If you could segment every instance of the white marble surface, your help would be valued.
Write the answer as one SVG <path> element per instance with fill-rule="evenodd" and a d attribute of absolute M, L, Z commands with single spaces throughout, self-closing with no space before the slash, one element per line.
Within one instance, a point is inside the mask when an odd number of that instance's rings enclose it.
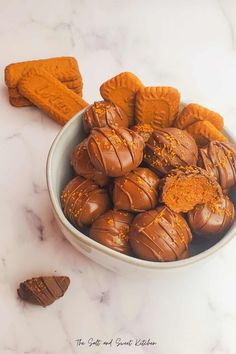
<path fill-rule="evenodd" d="M 1 198 L 0 213 L 1 226 L 0 247 L 0 353 L 36 354 L 105 353 L 204 354 L 236 354 L 236 239 L 221 253 L 207 264 L 176 275 L 166 275 L 151 282 L 144 279 L 133 281 L 120 277 L 101 268 L 74 250 L 59 231 L 53 217 L 46 188 L 45 165 L 48 150 L 60 127 L 35 108 L 14 108 L 9 105 L 2 75 L 0 90 L 1 99 L 0 112 L 0 167 L 0 194 Z M 99 85 L 106 79 L 124 70 L 134 71 L 146 85 L 174 85 L 181 91 L 183 100 L 197 102 L 222 113 L 229 128 L 233 130 L 236 125 L 236 2 L 232 0 L 171 0 L 161 1 L 122 0 L 80 1 L 72 0 L 32 1 L 28 0 L 8 1 L 0 0 L 0 41 L 1 45 L 0 68 L 2 73 L 6 65 L 12 62 L 31 59 L 65 55 L 73 55 L 78 59 L 84 79 L 84 98 L 90 102 L 99 98 Z M 24 304 L 17 299 L 16 290 L 18 283 L 24 279 L 41 274 L 65 274 L 71 276 L 71 286 L 64 297 L 46 309 Z M 158 343 L 153 347 L 98 347 L 76 346 L 76 339 L 87 341 L 90 337 L 106 340 L 119 337 L 123 339 L 148 338 Z"/>

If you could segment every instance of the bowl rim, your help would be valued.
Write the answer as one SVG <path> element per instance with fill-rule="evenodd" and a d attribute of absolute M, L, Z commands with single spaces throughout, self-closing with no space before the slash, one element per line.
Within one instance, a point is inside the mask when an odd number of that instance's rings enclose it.
<path fill-rule="evenodd" d="M 87 236 L 73 226 L 66 218 L 58 201 L 53 187 L 52 178 L 52 169 L 54 154 L 59 144 L 62 137 L 74 122 L 81 117 L 81 116 L 88 107 L 86 107 L 70 119 L 64 127 L 59 131 L 52 144 L 48 154 L 46 165 L 46 173 L 47 187 L 53 210 L 59 220 L 75 239 L 79 239 L 80 243 L 84 244 L 85 247 L 90 247 L 104 254 L 121 261 L 137 267 L 148 269 L 168 270 L 173 269 L 184 268 L 201 261 L 216 253 L 231 241 L 235 235 L 236 229 L 236 224 L 232 227 L 222 239 L 210 248 L 198 254 L 183 260 L 179 260 L 170 262 L 157 262 L 144 260 L 132 257 L 115 251 L 95 241 L 88 236 Z M 224 131 L 234 143 L 236 139 L 232 133 L 225 127 Z"/>

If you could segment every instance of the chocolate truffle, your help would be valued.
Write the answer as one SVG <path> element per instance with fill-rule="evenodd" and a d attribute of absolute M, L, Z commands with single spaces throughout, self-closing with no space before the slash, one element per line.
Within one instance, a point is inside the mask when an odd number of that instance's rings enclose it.
<path fill-rule="evenodd" d="M 92 163 L 91 163 L 89 155 L 87 151 L 87 139 L 86 139 L 81 142 L 81 143 L 77 145 L 72 153 L 71 160 L 71 164 L 76 174 L 81 176 L 87 179 L 90 179 L 100 186 L 104 186 L 108 184 L 109 184 L 110 179 L 102 172 L 97 170 L 96 169 Z"/>
<path fill-rule="evenodd" d="M 77 176 L 70 181 L 66 186 L 62 193 L 61 198 L 61 202 L 64 213 L 66 217 L 74 226 L 78 227 L 82 227 L 93 223 L 93 221 L 110 208 L 110 200 L 108 194 L 106 190 L 101 188 L 92 181 L 79 176 Z"/>
<path fill-rule="evenodd" d="M 188 222 L 191 229 L 193 233 L 199 236 L 212 239 L 221 236 L 230 228 L 234 221 L 235 213 L 233 204 L 227 196 L 223 196 L 218 205 L 216 205 L 214 210 L 206 205 L 200 205 L 196 206 L 193 210 L 188 213 Z"/>
<path fill-rule="evenodd" d="M 199 167 L 189 166 L 173 170 L 162 180 L 160 185 L 161 193 L 161 200 L 171 209 L 176 212 L 187 212 L 193 209 L 196 205 L 201 204 L 207 204 L 213 208 L 219 201 L 223 195 L 222 190 L 220 186 L 215 179 L 208 174 L 205 170 Z"/>
<path fill-rule="evenodd" d="M 131 127 L 130 129 L 136 132 L 143 138 L 144 142 L 147 142 L 149 139 L 154 129 L 153 128 L 150 124 L 143 123 L 139 123 Z"/>
<path fill-rule="evenodd" d="M 67 289 L 70 283 L 69 277 L 65 276 L 42 276 L 26 280 L 19 285 L 19 289 L 16 290 L 20 298 L 25 301 L 33 304 L 38 305 L 45 307 L 51 304 L 56 300 L 63 296 Z"/>
<path fill-rule="evenodd" d="M 109 210 L 104 214 L 99 217 L 92 225 L 90 229 L 90 233 L 89 234 L 91 238 L 100 243 L 116 251 L 129 255 L 131 254 L 130 246 L 128 240 L 128 234 L 130 227 L 130 225 L 133 219 L 133 215 L 129 213 L 122 211 L 113 210 Z"/>
<path fill-rule="evenodd" d="M 158 194 L 157 190 L 159 182 L 159 178 L 152 171 L 147 168 L 137 168 L 125 176 L 121 177 L 115 179 L 114 183 L 113 194 L 113 201 L 115 209 L 120 209 L 133 212 L 140 212 L 151 209 L 155 208 L 158 202 Z"/>
<path fill-rule="evenodd" d="M 87 148 L 91 161 L 96 169 L 103 172 L 106 176 L 115 177 L 122 176 L 139 166 L 142 161 L 144 144 L 143 139 L 136 133 L 129 129 L 121 128 L 106 128 L 94 128 L 88 138 Z"/>
<path fill-rule="evenodd" d="M 135 255 L 140 258 L 145 260 L 162 262 L 167 261 L 173 261 L 185 258 L 187 257 L 188 245 L 192 238 L 192 235 L 187 223 L 181 215 L 171 211 L 166 205 L 158 208 L 155 210 L 151 210 L 140 214 L 135 217 L 131 226 L 129 234 L 129 238 L 132 249 Z"/>
<path fill-rule="evenodd" d="M 104 101 L 96 102 L 86 110 L 83 116 L 83 123 L 85 131 L 88 133 L 95 127 L 99 128 L 108 126 L 109 127 L 115 126 L 120 127 L 124 127 L 124 128 L 128 127 L 129 121 L 128 123 L 128 118 L 124 111 L 116 105 L 110 102 Z"/>
<path fill-rule="evenodd" d="M 200 149 L 199 158 L 199 166 L 207 170 L 208 173 L 216 178 L 225 193 L 227 193 L 230 188 L 236 184 L 236 145 L 232 143 L 215 141 L 211 141 L 206 147 Z"/>
<path fill-rule="evenodd" d="M 155 129 L 151 136 L 146 144 L 144 152 L 144 160 L 158 175 L 163 176 L 167 173 L 174 168 L 181 166 L 196 165 L 198 156 L 198 148 L 194 139 L 185 131 L 181 130 L 177 128 L 165 128 L 161 129 Z"/>

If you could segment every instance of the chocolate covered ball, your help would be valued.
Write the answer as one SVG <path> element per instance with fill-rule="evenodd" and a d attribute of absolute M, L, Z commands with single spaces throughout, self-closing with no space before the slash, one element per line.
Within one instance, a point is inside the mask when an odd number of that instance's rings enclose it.
<path fill-rule="evenodd" d="M 208 173 L 216 178 L 225 193 L 227 193 L 230 188 L 236 184 L 236 145 L 232 143 L 215 141 L 211 141 L 206 147 L 200 149 L 199 156 L 199 166 L 207 170 Z"/>
<path fill-rule="evenodd" d="M 121 128 L 97 128 L 93 129 L 88 139 L 87 148 L 91 161 L 96 169 L 111 177 L 115 177 L 122 176 L 139 166 L 142 161 L 144 144 L 143 139 L 136 133 L 129 129 Z"/>
<path fill-rule="evenodd" d="M 115 126 L 120 127 L 124 127 L 124 128 L 128 127 L 129 121 L 128 123 L 128 118 L 124 111 L 116 105 L 110 102 L 106 101 L 100 101 L 95 103 L 86 110 L 83 116 L 83 123 L 85 131 L 88 133 L 94 128 L 99 128 L 108 126 L 109 127 Z"/>
<path fill-rule="evenodd" d="M 132 220 L 133 220 L 133 215 L 129 213 L 122 211 L 113 210 L 109 210 L 98 218 L 92 225 L 90 229 L 90 233 L 89 234 L 91 238 L 100 243 L 116 251 L 129 255 L 131 254 L 131 251 L 128 238 L 128 234 Z"/>
<path fill-rule="evenodd" d="M 87 151 L 87 139 L 86 139 L 76 146 L 72 153 L 71 160 L 71 164 L 76 174 L 81 176 L 87 179 L 90 179 L 100 186 L 104 186 L 108 184 L 109 184 L 110 180 L 103 172 L 96 170 L 96 169 L 92 163 L 91 163 L 89 155 Z"/>
<path fill-rule="evenodd" d="M 192 234 L 188 225 L 184 218 L 179 214 L 172 211 L 167 206 L 157 207 L 157 210 L 151 210 L 137 215 L 134 219 L 130 229 L 129 236 L 130 243 L 133 251 L 136 256 L 144 260 L 165 262 L 166 261 L 173 261 L 186 258 L 189 244 L 192 238 Z"/>
<path fill-rule="evenodd" d="M 81 227 L 92 224 L 95 219 L 96 219 L 111 207 L 110 200 L 108 194 L 106 190 L 101 188 L 92 181 L 79 176 L 77 176 L 70 181 L 66 186 L 62 193 L 61 198 L 61 203 L 63 211 L 66 217 L 73 225 L 77 227 Z"/>
<path fill-rule="evenodd" d="M 154 129 L 153 128 L 150 124 L 143 123 L 139 123 L 131 127 L 130 129 L 138 133 L 143 139 L 145 143 L 148 141 Z"/>
<path fill-rule="evenodd" d="M 212 239 L 216 238 L 223 235 L 232 225 L 234 221 L 235 216 L 235 212 L 233 204 L 227 196 L 223 196 L 220 203 L 213 208 L 206 205 L 200 205 L 196 206 L 193 210 L 188 213 L 188 222 L 191 229 L 193 233 L 201 237 Z"/>
<path fill-rule="evenodd" d="M 159 179 L 156 174 L 147 168 L 137 168 L 125 176 L 121 177 L 115 179 L 114 183 L 113 194 L 113 201 L 115 209 L 120 209 L 133 212 L 140 212 L 151 209 L 155 208 L 158 202 L 158 190 Z"/>
<path fill-rule="evenodd" d="M 179 166 L 196 165 L 198 156 L 198 148 L 194 139 L 185 131 L 175 128 L 165 128 L 161 129 L 155 129 L 148 141 L 145 148 L 144 153 L 144 161 L 148 164 L 150 168 L 154 170 L 158 175 L 163 176 L 173 169 L 179 167 Z"/>

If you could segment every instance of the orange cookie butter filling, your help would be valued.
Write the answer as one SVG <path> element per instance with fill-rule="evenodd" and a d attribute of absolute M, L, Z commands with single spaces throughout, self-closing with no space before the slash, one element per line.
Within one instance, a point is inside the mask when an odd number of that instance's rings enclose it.
<path fill-rule="evenodd" d="M 186 167 L 181 167 L 178 169 L 172 170 L 162 181 L 161 189 L 162 193 L 162 201 L 171 209 L 176 212 L 187 212 L 193 209 L 196 205 L 207 204 L 211 210 L 216 210 L 223 195 L 220 185 L 204 170 L 198 167 L 190 166 Z"/>

